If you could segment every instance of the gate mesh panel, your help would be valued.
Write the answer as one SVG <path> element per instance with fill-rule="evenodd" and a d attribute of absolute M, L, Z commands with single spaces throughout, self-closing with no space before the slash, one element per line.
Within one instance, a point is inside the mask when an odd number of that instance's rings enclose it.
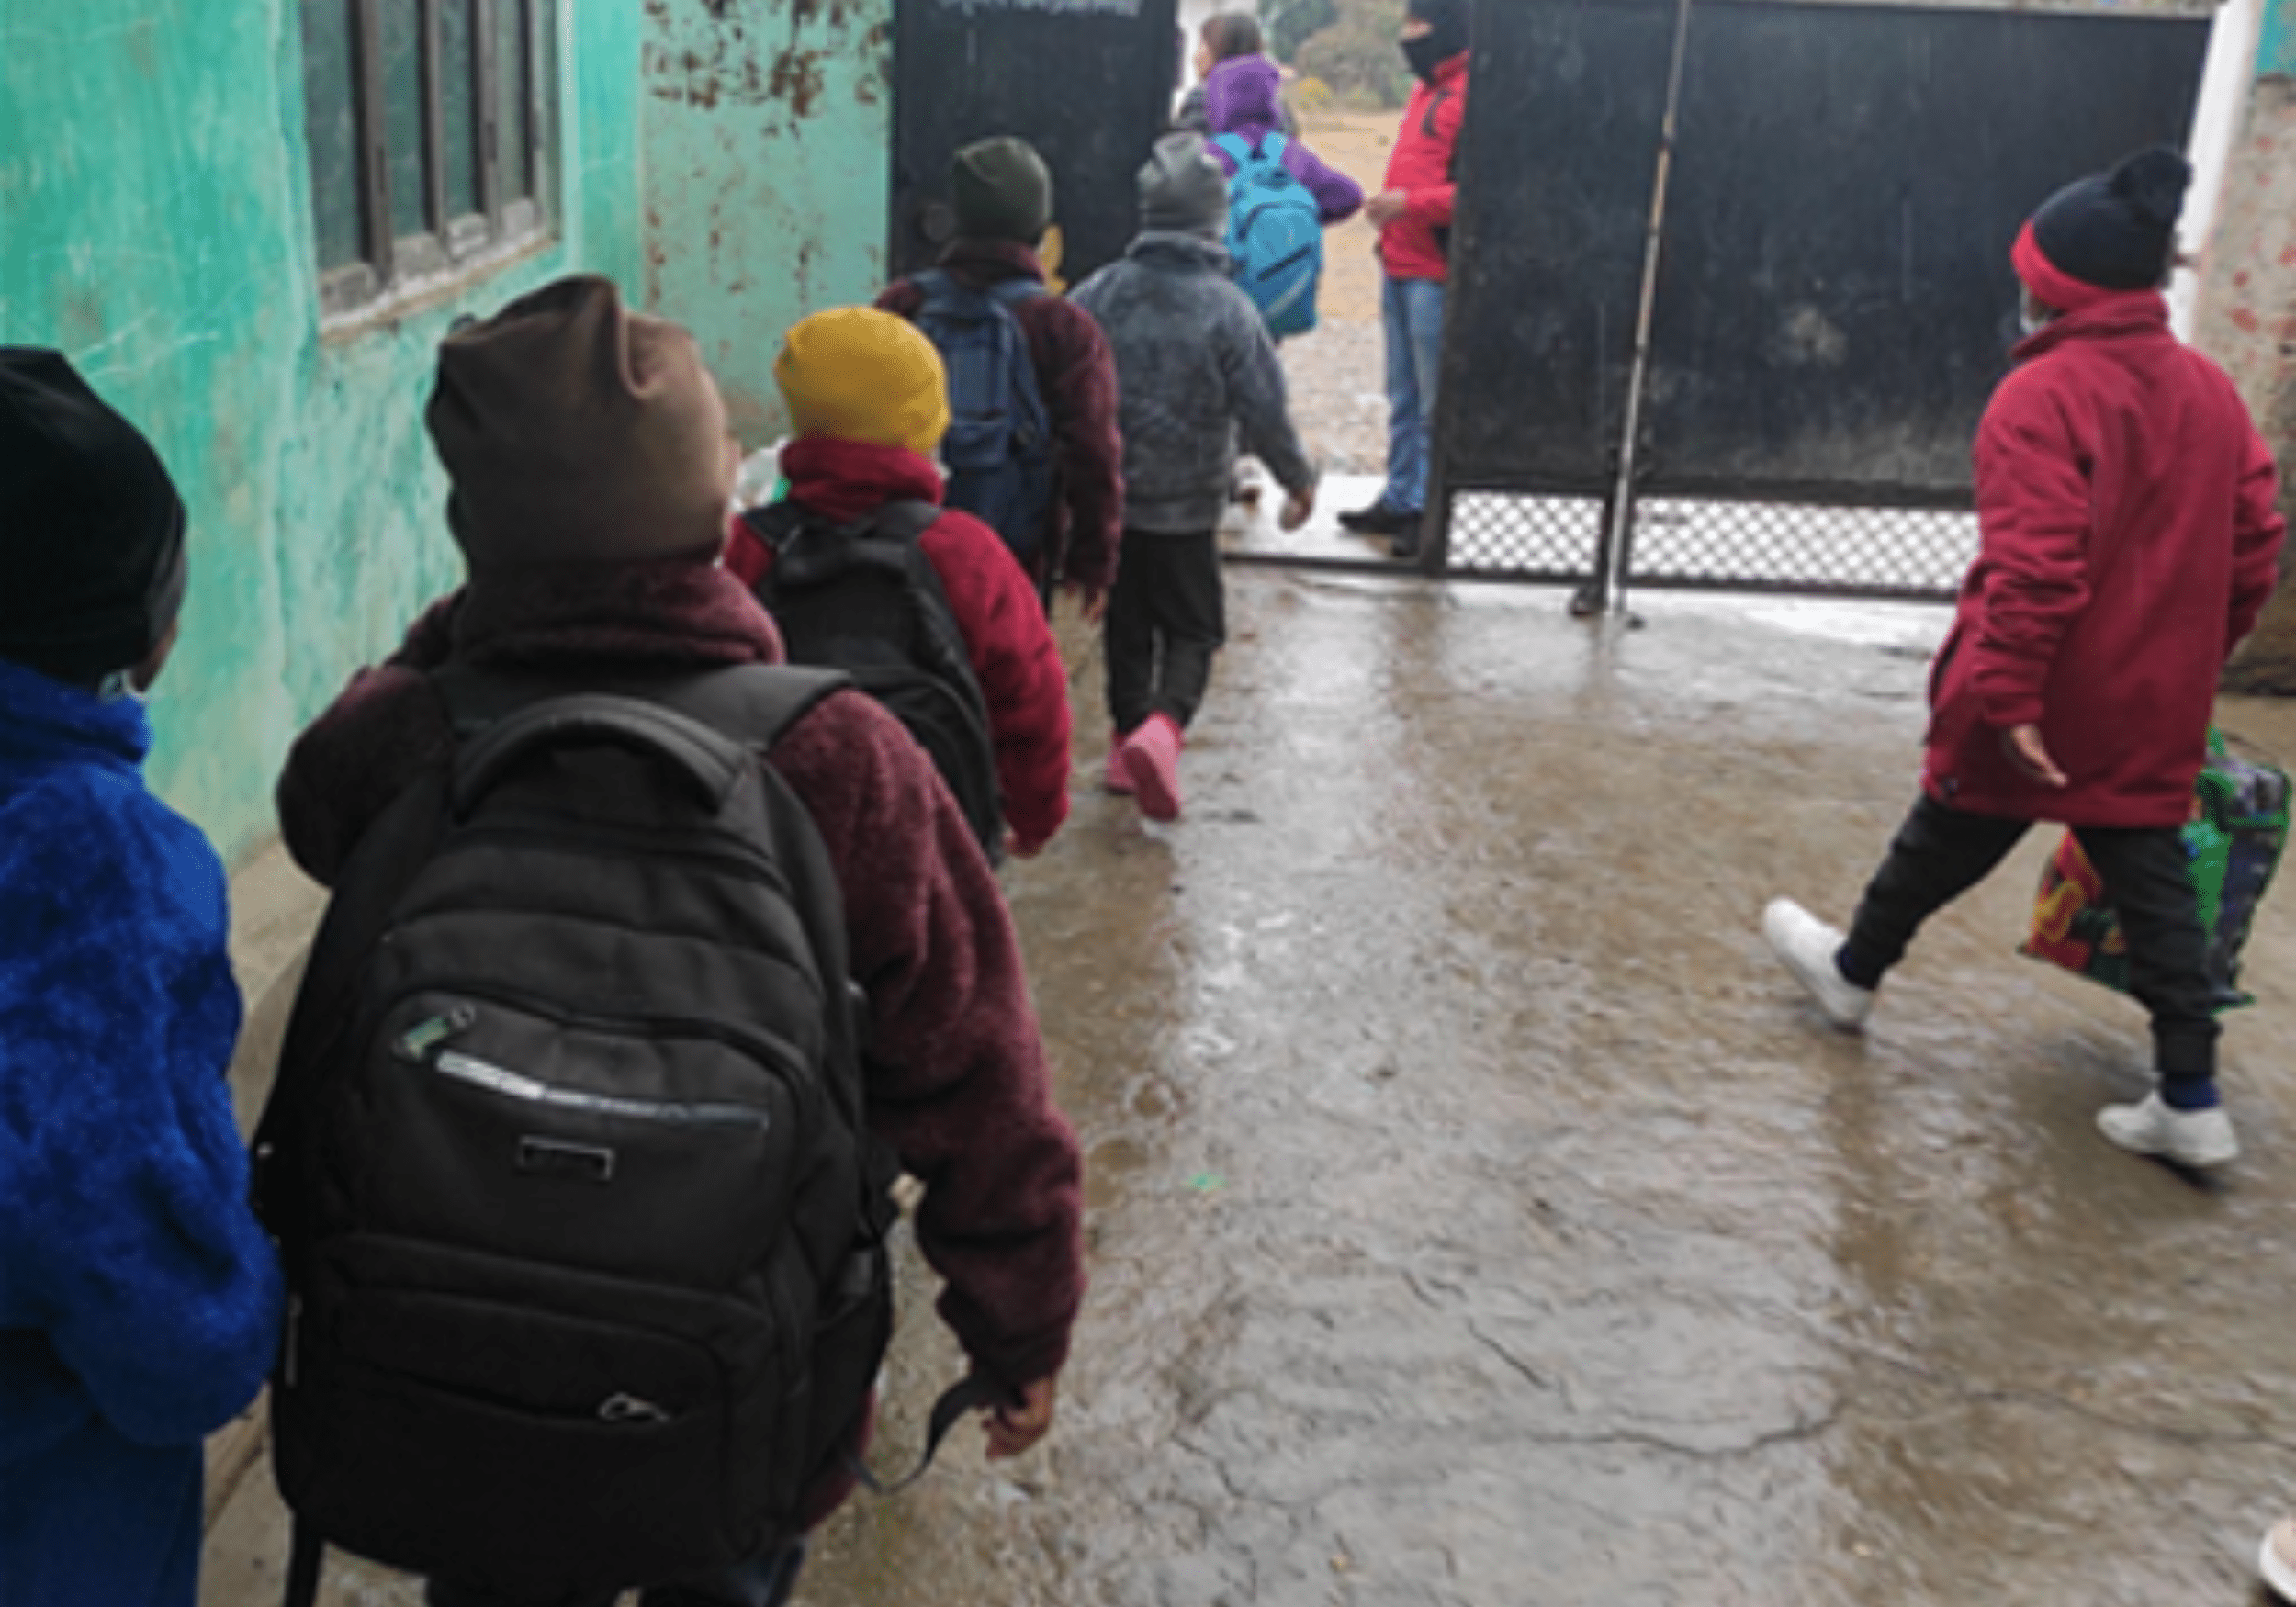
<path fill-rule="evenodd" d="M 1818 591 L 1914 598 L 1951 598 L 1978 547 L 1975 513 L 1954 511 L 1647 499 L 1638 507 L 1631 559 L 1631 584 Z"/>
<path fill-rule="evenodd" d="M 1602 535 L 1603 504 L 1599 500 L 1576 497 L 1465 492 L 1452 497 L 1448 567 L 1452 570 L 1561 581 L 1581 581 L 1592 576 Z"/>

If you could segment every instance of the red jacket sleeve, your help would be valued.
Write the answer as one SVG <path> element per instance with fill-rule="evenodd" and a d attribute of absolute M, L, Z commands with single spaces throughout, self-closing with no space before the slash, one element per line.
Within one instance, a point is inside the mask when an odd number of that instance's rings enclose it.
<path fill-rule="evenodd" d="M 1015 1388 L 1054 1374 L 1064 1365 L 1086 1282 L 1081 1238 L 1081 1158 L 1073 1130 L 1053 1103 L 1044 1050 L 1004 897 L 960 813 L 924 754 L 892 717 L 859 692 L 834 695 L 782 737 L 769 758 L 813 814 L 827 848 L 846 905 L 851 972 L 870 996 L 870 1124 L 926 1188 L 916 1219 L 920 1249 L 947 1283 L 938 1308 L 976 1368 Z"/>
<path fill-rule="evenodd" d="M 2091 528 L 2089 488 L 2069 421 L 2032 369 L 2005 385 L 1981 423 L 1975 449 L 1975 483 L 1982 556 L 1988 572 L 1978 628 L 1968 649 L 1973 655 L 1970 680 L 1986 725 L 2000 728 L 2042 722 L 2045 682 L 2065 632 L 2088 605 L 2088 549 Z"/>
<path fill-rule="evenodd" d="M 1041 604 L 1025 572 L 996 533 L 965 514 L 951 512 L 928 531 L 921 545 L 940 578 L 987 707 L 1004 813 L 1022 852 L 1033 852 L 1050 840 L 1067 818 L 1072 724 L 1065 666 Z"/>
<path fill-rule="evenodd" d="M 2265 441 L 2252 430 L 2247 459 L 2236 496 L 2234 574 L 2227 646 L 2236 646 L 2253 632 L 2278 583 L 2279 561 L 2286 535 L 2286 523 L 2277 506 L 2279 478 L 2273 455 Z"/>
<path fill-rule="evenodd" d="M 1449 228 L 1455 221 L 1457 152 L 1466 112 L 1466 90 L 1464 84 L 1446 99 L 1436 115 L 1436 124 L 1447 175 L 1444 183 L 1415 188 L 1407 191 L 1406 214 L 1434 229 Z"/>
<path fill-rule="evenodd" d="M 1041 374 L 1056 438 L 1056 462 L 1070 521 L 1064 574 L 1059 579 L 1104 591 L 1113 585 L 1118 567 L 1123 520 L 1122 444 L 1118 423 L 1118 381 L 1113 354 L 1097 322 L 1081 308 L 1065 299 L 1046 297 L 1041 317 L 1049 334 Z"/>
<path fill-rule="evenodd" d="M 351 852 L 407 780 L 445 759 L 452 741 L 443 705 L 426 674 L 449 659 L 462 594 L 458 591 L 435 603 L 414 623 L 400 648 L 382 666 L 359 669 L 330 708 L 294 742 L 274 796 L 284 841 L 297 865 L 320 884 L 332 887 Z"/>

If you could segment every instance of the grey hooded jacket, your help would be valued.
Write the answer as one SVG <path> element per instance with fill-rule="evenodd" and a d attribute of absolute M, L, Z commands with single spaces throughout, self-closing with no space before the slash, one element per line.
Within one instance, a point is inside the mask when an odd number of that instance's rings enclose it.
<path fill-rule="evenodd" d="M 1300 495 L 1317 481 L 1289 416 L 1284 375 L 1258 310 L 1230 277 L 1230 255 L 1220 242 L 1187 233 L 1149 231 L 1136 239 L 1126 258 L 1101 270 L 1073 295 L 1102 327 L 1114 352 L 1120 384 L 1120 415 L 1125 450 L 1126 527 L 1154 534 L 1199 534 L 1217 528 L 1229 500 L 1239 430 L 1245 448 L 1262 459 L 1287 491 Z"/>

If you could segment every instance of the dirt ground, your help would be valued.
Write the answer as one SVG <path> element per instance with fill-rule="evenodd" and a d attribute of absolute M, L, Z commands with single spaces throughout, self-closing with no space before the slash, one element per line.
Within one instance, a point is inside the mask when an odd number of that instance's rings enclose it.
<path fill-rule="evenodd" d="M 1385 464 L 1387 422 L 1380 309 L 1382 277 L 1375 252 L 1376 231 L 1359 217 L 1326 234 L 1326 269 L 1320 294 L 1321 326 L 1308 335 L 1285 343 L 1283 351 L 1296 416 L 1310 450 L 1328 474 L 1366 475 L 1381 472 Z M 1399 114 L 1328 113 L 1303 119 L 1302 139 L 1315 153 L 1364 185 L 1368 196 L 1381 185 Z"/>

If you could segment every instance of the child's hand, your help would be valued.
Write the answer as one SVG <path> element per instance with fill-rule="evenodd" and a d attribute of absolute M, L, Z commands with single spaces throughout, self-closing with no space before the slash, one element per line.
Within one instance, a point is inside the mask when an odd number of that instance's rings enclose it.
<path fill-rule="evenodd" d="M 1108 606 L 1108 593 L 1102 589 L 1076 581 L 1064 582 L 1064 589 L 1077 602 L 1081 618 L 1087 625 L 1097 626 L 1104 621 Z"/>
<path fill-rule="evenodd" d="M 986 1416 L 989 1460 L 995 1461 L 1019 1455 L 1041 1441 L 1052 1426 L 1056 1410 L 1056 1379 L 1047 1377 L 1023 1387 L 1018 1403 L 996 1409 Z"/>
<path fill-rule="evenodd" d="M 1409 199 L 1407 192 L 1400 189 L 1391 189 L 1373 196 L 1366 204 L 1364 210 L 1366 218 L 1375 228 L 1384 230 L 1404 215 L 1408 208 Z"/>
<path fill-rule="evenodd" d="M 1287 532 L 1294 532 L 1305 525 L 1312 516 L 1316 501 L 1316 490 L 1313 486 L 1303 491 L 1291 494 L 1288 499 L 1279 517 L 1280 528 Z"/>

